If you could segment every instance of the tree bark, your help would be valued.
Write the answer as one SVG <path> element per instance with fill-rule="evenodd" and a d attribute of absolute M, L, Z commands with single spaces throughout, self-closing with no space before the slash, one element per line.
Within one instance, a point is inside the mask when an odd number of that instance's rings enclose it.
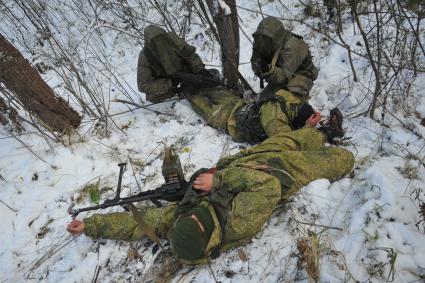
<path fill-rule="evenodd" d="M 18 114 L 18 113 L 15 108 L 12 107 L 14 106 L 8 105 L 0 96 L 0 124 L 4 126 L 9 126 L 9 130 L 11 131 L 15 130 L 18 134 L 22 132 L 24 128 L 22 126 L 19 121 Z"/>
<path fill-rule="evenodd" d="M 27 111 L 35 115 L 49 130 L 58 131 L 62 133 L 69 133 L 72 129 L 76 129 L 80 124 L 81 118 L 77 112 L 71 108 L 65 100 L 55 95 L 53 91 L 41 77 L 39 74 L 21 54 L 1 33 L 0 36 L 0 82 L 4 84 L 6 88 L 10 90 L 22 104 Z"/>
<path fill-rule="evenodd" d="M 226 15 L 225 11 L 219 4 L 217 0 L 205 0 L 215 23 L 216 24 L 220 42 L 224 77 L 228 85 L 235 87 L 238 85 L 239 48 L 239 25 L 236 4 L 236 0 L 226 0 L 224 1 L 230 8 L 231 13 Z"/>

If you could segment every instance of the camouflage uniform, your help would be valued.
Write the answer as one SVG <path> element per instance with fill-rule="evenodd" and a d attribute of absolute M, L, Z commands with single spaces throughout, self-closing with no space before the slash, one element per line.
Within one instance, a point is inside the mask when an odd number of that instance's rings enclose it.
<path fill-rule="evenodd" d="M 192 73 L 199 73 L 205 66 L 200 58 L 196 53 L 196 48 L 188 44 L 182 39 L 172 32 L 166 32 L 162 29 L 153 25 L 151 25 L 145 28 L 144 33 L 145 46 L 140 53 L 138 61 L 137 78 L 138 87 L 139 91 L 144 92 L 148 101 L 155 102 L 162 101 L 173 96 L 173 87 L 177 86 L 178 82 L 166 77 L 178 71 L 182 71 Z"/>
<path fill-rule="evenodd" d="M 229 133 L 234 140 L 240 142 L 247 142 L 252 144 L 260 142 L 266 138 L 274 135 L 280 132 L 287 132 L 294 129 L 292 122 L 298 114 L 299 107 L 304 103 L 302 98 L 285 90 L 278 90 L 273 97 L 266 101 L 259 103 L 251 103 L 237 97 L 229 90 L 222 88 L 197 89 L 195 94 L 187 95 L 187 98 L 196 112 L 206 120 L 207 124 L 214 128 L 223 130 Z"/>
<path fill-rule="evenodd" d="M 214 221 L 214 229 L 207 245 L 206 256 L 212 257 L 218 255 L 218 251 L 223 251 L 240 244 L 250 239 L 258 233 L 280 201 L 285 200 L 311 181 L 322 178 L 326 178 L 333 181 L 349 173 L 352 169 L 354 161 L 352 153 L 344 149 L 335 147 L 324 147 L 324 135 L 316 129 L 306 128 L 286 133 L 281 133 L 267 139 L 261 144 L 242 151 L 234 155 L 223 158 L 217 164 L 218 171 L 213 176 L 213 187 L 208 197 L 201 197 L 191 190 L 186 193 L 185 197 L 178 205 L 174 204 L 159 208 L 147 207 L 141 209 L 141 213 L 146 224 L 155 230 L 158 235 L 166 236 L 173 227 L 174 220 L 194 207 L 201 206 L 208 208 Z M 85 234 L 94 238 L 108 238 L 120 240 L 139 240 L 142 236 L 134 219 L 129 213 L 121 212 L 102 215 L 97 214 L 85 219 Z M 182 261 L 187 264 L 197 264 L 206 262 L 206 258 L 194 261 Z"/>
<path fill-rule="evenodd" d="M 262 20 L 253 36 L 254 37 L 253 52 L 251 59 L 252 68 L 255 74 L 259 76 L 263 76 L 268 83 L 266 90 L 270 88 L 272 93 L 277 89 L 283 88 L 302 97 L 304 102 L 308 99 L 308 95 L 313 85 L 313 81 L 317 78 L 318 70 L 313 64 L 311 55 L 307 44 L 303 41 L 302 37 L 294 34 L 286 30 L 281 22 L 277 18 L 269 17 Z"/>
<path fill-rule="evenodd" d="M 263 141 L 266 137 L 274 135 L 277 131 L 291 131 L 293 118 L 298 115 L 298 108 L 305 100 L 299 96 L 295 96 L 284 90 L 277 91 L 277 94 L 267 98 L 268 101 L 261 104 L 249 103 L 236 96 L 234 92 L 221 87 L 197 89 L 187 85 L 182 89 L 195 111 L 203 117 L 211 127 L 227 131 L 236 142 L 248 142 L 253 144 Z M 195 48 L 187 44 L 173 33 L 167 33 L 159 27 L 151 25 L 145 28 L 145 46 L 139 55 L 138 71 L 137 75 L 139 90 L 145 92 L 148 100 L 152 102 L 158 102 L 173 96 L 173 87 L 177 86 L 178 82 L 166 77 L 178 71 L 182 71 L 190 73 L 198 73 L 205 69 L 201 60 L 195 52 Z"/>

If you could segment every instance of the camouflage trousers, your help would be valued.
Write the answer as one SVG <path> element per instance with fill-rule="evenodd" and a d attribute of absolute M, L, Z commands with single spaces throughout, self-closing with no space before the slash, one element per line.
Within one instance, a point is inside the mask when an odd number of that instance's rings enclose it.
<path fill-rule="evenodd" d="M 189 95 L 187 97 L 193 108 L 207 123 L 211 127 L 225 131 L 236 141 L 241 142 L 247 142 L 243 133 L 238 132 L 236 113 L 242 106 L 250 103 L 238 97 L 230 91 L 224 88 L 207 88 L 200 89 Z M 291 123 L 298 114 L 299 107 L 307 101 L 307 98 L 301 96 L 295 95 L 288 91 L 281 89 L 273 92 L 272 98 L 282 98 L 281 102 L 272 99 L 262 103 L 260 107 L 260 120 L 261 126 L 268 138 L 280 132 L 287 132 L 292 131 Z"/>

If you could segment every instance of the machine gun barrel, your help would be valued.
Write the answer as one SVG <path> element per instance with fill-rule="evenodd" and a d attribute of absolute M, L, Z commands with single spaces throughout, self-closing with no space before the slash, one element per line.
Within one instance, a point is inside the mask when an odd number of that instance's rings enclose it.
<path fill-rule="evenodd" d="M 106 200 L 101 204 L 93 206 L 82 208 L 77 209 L 73 209 L 73 205 L 68 209 L 68 213 L 74 218 L 80 213 L 82 212 L 95 210 L 102 209 L 114 206 L 119 206 L 135 202 L 150 200 L 154 202 L 159 200 L 163 200 L 171 202 L 181 200 L 189 187 L 187 183 L 183 184 L 183 185 L 179 182 L 173 182 L 171 183 L 167 183 L 153 190 L 149 190 L 144 192 L 141 192 L 135 195 L 121 198 L 115 198 Z"/>

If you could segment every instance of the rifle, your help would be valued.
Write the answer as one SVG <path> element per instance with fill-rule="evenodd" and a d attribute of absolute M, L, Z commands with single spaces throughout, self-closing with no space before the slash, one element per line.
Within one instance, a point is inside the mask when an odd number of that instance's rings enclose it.
<path fill-rule="evenodd" d="M 196 88 L 211 88 L 219 86 L 224 86 L 222 87 L 230 88 L 220 80 L 211 76 L 207 76 L 200 74 L 194 74 L 190 73 L 182 72 L 179 71 L 172 74 L 167 77 L 177 80 L 182 83 L 190 85 Z"/>
<path fill-rule="evenodd" d="M 252 63 L 253 66 L 252 67 L 255 75 L 259 77 L 260 79 L 260 88 L 263 89 L 264 89 L 264 74 L 266 74 L 268 72 L 269 68 L 268 64 L 263 61 L 257 61 Z"/>
<path fill-rule="evenodd" d="M 102 204 L 83 208 L 74 209 L 74 203 L 68 208 L 68 212 L 75 220 L 79 213 L 89 211 L 107 208 L 107 207 L 129 205 L 133 203 L 148 200 L 152 201 L 157 206 L 161 206 L 160 200 L 171 202 L 179 201 L 183 198 L 190 185 L 184 178 L 179 158 L 174 152 L 172 148 L 166 147 L 162 172 L 166 183 L 155 189 L 142 192 L 132 196 L 125 197 L 121 197 L 121 185 L 122 177 L 127 163 L 123 163 L 117 164 L 120 168 L 119 178 L 115 198 L 105 200 Z"/>

